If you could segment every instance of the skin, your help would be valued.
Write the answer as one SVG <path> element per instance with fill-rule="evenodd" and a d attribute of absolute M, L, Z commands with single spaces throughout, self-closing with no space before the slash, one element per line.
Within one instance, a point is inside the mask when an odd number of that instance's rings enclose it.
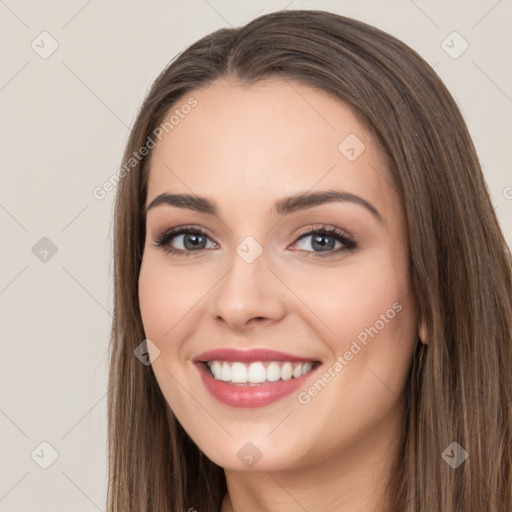
<path fill-rule="evenodd" d="M 380 510 L 390 472 L 389 466 L 398 451 L 403 413 L 402 395 L 417 332 L 416 309 L 408 274 L 408 250 L 404 214 L 381 151 L 345 104 L 314 88 L 273 79 L 249 86 L 224 78 L 193 94 L 199 104 L 157 144 L 151 159 L 147 205 L 162 192 L 198 194 L 214 200 L 220 209 L 218 217 L 163 204 L 147 211 L 147 235 L 139 281 L 140 306 L 146 336 L 159 348 L 160 354 L 153 363 L 153 371 L 169 406 L 194 442 L 213 461 L 225 469 L 228 487 L 221 512 L 336 510 L 364 512 Z M 205 388 L 192 359 L 204 351 L 216 348 L 268 348 L 321 361 L 323 365 L 300 391 L 307 390 L 346 351 L 364 328 L 372 326 L 397 302 L 402 308 L 306 405 L 293 393 L 271 405 L 250 410 L 221 404 Z M 338 188 L 364 198 L 380 212 L 382 222 L 361 205 L 350 202 L 331 202 L 282 216 L 272 209 L 275 200 L 296 193 Z M 194 256 L 170 255 L 153 243 L 164 230 L 189 224 L 207 233 L 207 246 Z M 317 229 L 323 225 L 342 229 L 358 241 L 354 251 L 334 252 L 344 245 L 338 241 L 327 258 L 307 256 L 324 252 L 314 247 L 311 234 L 299 240 L 302 228 Z M 236 253 L 237 246 L 249 235 L 256 239 L 264 252 L 250 265 Z M 337 146 L 350 134 L 355 134 L 367 147 L 355 161 L 349 161 Z M 256 464 L 247 468 L 236 453 L 250 441 L 262 455 Z M 173 248 L 185 250 L 183 235 L 172 239 Z"/>

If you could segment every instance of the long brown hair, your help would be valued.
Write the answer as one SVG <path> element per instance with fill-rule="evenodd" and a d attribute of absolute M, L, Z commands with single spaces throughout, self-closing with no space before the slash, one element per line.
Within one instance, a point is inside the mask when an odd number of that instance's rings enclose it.
<path fill-rule="evenodd" d="M 410 277 L 418 307 L 418 321 L 426 327 L 428 345 L 417 344 L 407 382 L 401 452 L 395 464 L 389 491 L 389 510 L 405 512 L 503 512 L 512 508 L 512 279 L 510 251 L 501 232 L 470 135 L 453 98 L 427 63 L 406 45 L 386 33 L 358 21 L 323 11 L 289 10 L 264 15 L 239 28 L 218 30 L 185 49 L 156 79 L 139 112 L 127 144 L 115 204 L 114 233 L 114 313 L 112 329 L 108 411 L 109 431 L 109 471 L 108 512 L 185 512 L 191 510 L 218 512 L 227 487 L 223 470 L 201 452 L 178 423 L 160 391 L 151 367 L 140 363 L 133 351 L 145 339 L 138 302 L 138 279 L 145 239 L 145 219 L 142 213 L 146 200 L 150 153 L 131 162 L 133 155 L 145 147 L 172 108 L 218 78 L 230 77 L 250 85 L 266 78 L 278 78 L 315 87 L 331 94 L 350 107 L 371 132 L 387 160 L 394 184 L 401 195 L 408 229 Z M 455 441 L 469 453 L 468 459 L 454 470 L 441 455 Z"/>

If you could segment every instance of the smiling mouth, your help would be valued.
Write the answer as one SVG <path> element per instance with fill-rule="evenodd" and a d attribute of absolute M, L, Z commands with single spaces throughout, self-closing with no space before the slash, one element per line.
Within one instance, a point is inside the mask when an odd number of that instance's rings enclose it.
<path fill-rule="evenodd" d="M 207 361 L 201 363 L 206 367 L 208 374 L 216 380 L 239 386 L 253 386 L 261 384 L 265 384 L 281 382 L 296 379 L 307 374 L 321 364 L 319 361 L 292 362 L 290 361 L 258 361 L 250 363 L 246 363 L 234 361 Z"/>

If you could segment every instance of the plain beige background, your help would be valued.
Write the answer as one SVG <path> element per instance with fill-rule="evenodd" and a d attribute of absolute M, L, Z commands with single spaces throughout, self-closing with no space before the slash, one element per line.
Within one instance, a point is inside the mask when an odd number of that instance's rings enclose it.
<path fill-rule="evenodd" d="M 0 274 L 0 512 L 92 512 L 105 509 L 106 481 L 106 379 L 111 304 L 111 212 L 115 191 L 100 201 L 91 193 L 117 171 L 130 127 L 148 88 L 161 70 L 179 52 L 200 37 L 219 28 L 244 24 L 259 14 L 281 9 L 318 8 L 361 19 L 395 35 L 420 53 L 445 82 L 459 104 L 475 140 L 493 200 L 509 245 L 512 241 L 512 118 L 512 29 L 512 4 L 511 0 L 453 1 L 400 0 L 392 1 L 266 1 L 190 0 L 185 2 L 80 0 L 53 2 L 0 0 L 0 116 L 2 159 L 0 195 L 0 225 L 2 244 Z M 59 47 L 47 57 L 53 43 Z"/>

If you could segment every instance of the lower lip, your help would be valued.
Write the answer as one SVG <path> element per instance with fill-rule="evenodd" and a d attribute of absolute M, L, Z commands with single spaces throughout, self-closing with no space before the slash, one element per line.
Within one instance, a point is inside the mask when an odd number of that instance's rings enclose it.
<path fill-rule="evenodd" d="M 296 391 L 301 387 L 310 376 L 316 372 L 320 365 L 319 365 L 303 376 L 285 381 L 280 380 L 272 383 L 247 385 L 236 385 L 223 381 L 218 380 L 211 376 L 204 363 L 195 363 L 198 369 L 204 384 L 208 390 L 216 399 L 225 404 L 233 407 L 250 408 L 262 407 L 274 403 Z"/>

